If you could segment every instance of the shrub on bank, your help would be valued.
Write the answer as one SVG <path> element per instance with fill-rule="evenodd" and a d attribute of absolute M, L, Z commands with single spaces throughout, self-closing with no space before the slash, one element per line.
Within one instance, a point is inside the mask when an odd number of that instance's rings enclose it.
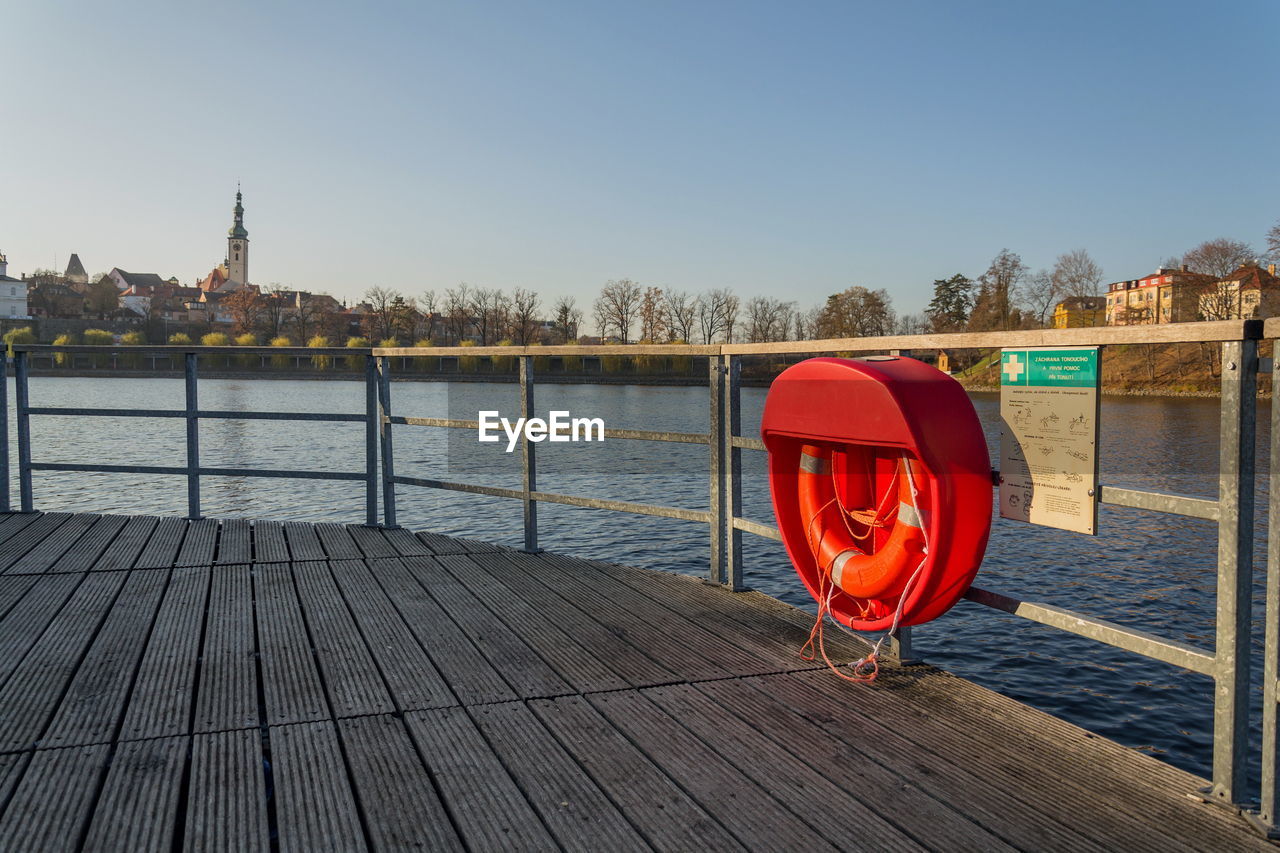
<path fill-rule="evenodd" d="M 222 347 L 230 345 L 230 338 L 224 333 L 218 332 L 206 333 L 201 337 L 200 342 L 202 346 L 213 347 Z"/>
<path fill-rule="evenodd" d="M 318 370 L 328 370 L 332 363 L 331 357 L 324 355 L 313 355 L 311 358 L 311 363 L 314 368 Z M 315 335 L 308 340 L 307 346 L 314 348 L 325 348 L 330 346 L 330 342 L 328 338 L 322 335 Z"/>
<path fill-rule="evenodd" d="M 52 343 L 56 346 L 73 346 L 77 344 L 77 337 L 73 334 L 65 333 L 56 337 Z M 73 360 L 73 354 L 62 352 L 58 352 L 54 354 L 55 364 L 60 367 L 64 367 L 70 365 Z"/>
<path fill-rule="evenodd" d="M 510 373 L 515 370 L 516 360 L 516 356 L 502 355 L 492 357 L 493 371 L 499 373 Z M 514 346 L 514 342 L 508 338 L 498 342 L 496 346 L 505 347 L 510 347 Z"/>
<path fill-rule="evenodd" d="M 414 359 L 415 368 L 420 371 L 429 372 L 438 372 L 439 368 L 439 357 L 419 356 Z M 434 342 L 429 339 L 424 339 L 419 341 L 414 345 L 419 348 L 428 348 L 434 346 Z"/>
<path fill-rule="evenodd" d="M 100 346 L 111 346 L 114 342 L 114 337 L 112 333 L 108 331 L 99 329 L 87 329 L 82 333 L 82 338 L 85 345 Z M 93 355 L 91 364 L 95 367 L 104 367 L 108 361 L 106 355 Z"/>
<path fill-rule="evenodd" d="M 481 357 L 472 355 L 459 356 L 459 371 L 466 373 L 474 373 L 478 372 Z M 477 342 L 470 340 L 460 342 L 459 346 L 464 347 L 475 347 Z"/>
<path fill-rule="evenodd" d="M 346 348 L 369 348 L 371 345 L 369 339 L 364 337 L 349 337 L 346 343 Z M 354 370 L 359 370 L 363 368 L 364 364 L 364 355 L 353 355 L 347 357 L 346 362 L 349 369 Z"/>
<path fill-rule="evenodd" d="M 580 374 L 582 370 L 582 360 L 581 356 L 571 355 L 567 355 L 562 358 L 562 371 L 567 374 Z M 578 340 L 565 341 L 565 346 L 579 346 Z"/>
<path fill-rule="evenodd" d="M 129 346 L 144 346 L 148 343 L 145 333 L 140 331 L 133 331 L 127 333 L 122 336 L 121 341 L 122 345 Z M 127 367 L 136 369 L 142 366 L 142 356 L 134 354 L 125 354 L 124 360 Z"/>
<path fill-rule="evenodd" d="M 234 345 L 238 347 L 254 347 L 259 346 L 259 339 L 254 333 L 245 333 L 234 337 Z M 242 354 L 237 357 L 237 363 L 244 367 L 253 367 L 261 365 L 261 360 L 259 356 L 248 354 Z"/>
<path fill-rule="evenodd" d="M 289 364 L 289 356 L 284 354 L 271 356 L 271 363 L 274 368 L 286 368 Z M 291 339 L 286 336 L 277 336 L 270 341 L 270 346 L 280 348 L 293 346 Z"/>
<path fill-rule="evenodd" d="M 30 327 L 23 327 L 10 330 L 3 335 L 3 340 L 6 345 L 33 344 L 37 342 L 35 334 Z"/>
<path fill-rule="evenodd" d="M 186 346 L 194 344 L 192 338 L 187 333 L 178 332 L 169 336 L 168 340 L 168 344 L 174 346 Z"/>

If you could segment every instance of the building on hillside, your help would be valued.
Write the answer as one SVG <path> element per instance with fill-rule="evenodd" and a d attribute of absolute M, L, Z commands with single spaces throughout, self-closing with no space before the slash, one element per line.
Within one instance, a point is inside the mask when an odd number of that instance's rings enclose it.
<path fill-rule="evenodd" d="M 10 277 L 7 273 L 7 257 L 0 251 L 0 319 L 27 319 L 31 317 L 28 306 L 28 286 L 26 281 Z"/>
<path fill-rule="evenodd" d="M 1202 291 L 1213 279 L 1208 275 L 1192 272 L 1184 265 L 1181 269 L 1159 268 L 1156 272 L 1142 278 L 1111 283 L 1106 290 L 1106 325 L 1132 325 L 1189 322 L 1199 319 L 1199 298 Z"/>
<path fill-rule="evenodd" d="M 223 261 L 199 281 L 197 286 L 202 290 L 208 292 L 231 292 L 247 287 L 255 287 L 249 282 L 248 273 L 249 239 L 243 221 L 244 210 L 242 200 L 242 194 L 238 188 L 233 213 L 233 225 L 228 231 L 226 255 Z"/>
<path fill-rule="evenodd" d="M 115 283 L 117 288 L 121 293 L 134 287 L 151 288 L 159 288 L 168 285 L 178 286 L 178 281 L 175 276 L 165 279 L 154 273 L 135 273 L 126 271 L 116 267 L 111 270 L 106 276 Z"/>
<path fill-rule="evenodd" d="M 1276 275 L 1276 264 L 1270 264 L 1265 270 L 1256 264 L 1244 264 L 1229 275 L 1205 288 L 1199 298 L 1199 313 L 1204 320 L 1257 319 L 1280 315 L 1280 280 Z"/>
<path fill-rule="evenodd" d="M 1107 298 L 1099 296 L 1068 297 L 1055 306 L 1052 322 L 1055 329 L 1102 326 L 1106 324 L 1107 308 Z"/>

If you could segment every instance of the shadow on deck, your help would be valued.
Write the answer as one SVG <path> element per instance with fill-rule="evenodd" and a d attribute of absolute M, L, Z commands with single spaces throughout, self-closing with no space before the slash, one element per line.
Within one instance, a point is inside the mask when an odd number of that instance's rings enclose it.
<path fill-rule="evenodd" d="M 1205 781 L 928 666 L 885 671 L 874 686 L 846 684 L 797 657 L 811 617 L 758 593 L 733 594 L 691 578 L 545 554 L 536 556 L 434 534 L 331 525 L 53 514 L 0 516 L 0 844 L 9 849 L 361 849 L 752 849 L 1183 850 L 1271 849 L 1236 816 L 1187 796 Z M 852 641 L 838 640 L 843 660 L 864 653 Z"/>

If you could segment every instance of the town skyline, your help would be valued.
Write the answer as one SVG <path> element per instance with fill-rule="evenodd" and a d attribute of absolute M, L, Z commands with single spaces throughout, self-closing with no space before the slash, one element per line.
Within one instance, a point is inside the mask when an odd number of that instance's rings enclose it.
<path fill-rule="evenodd" d="M 118 266 L 191 280 L 218 261 L 231 191 L 242 180 L 256 242 L 254 280 L 355 299 L 372 285 L 416 293 L 468 284 L 573 296 L 586 305 L 605 281 L 626 277 L 654 287 L 694 291 L 724 288 L 811 304 L 853 285 L 889 289 L 903 312 L 922 312 L 936 279 L 960 273 L 976 277 L 1003 247 L 1019 253 L 1031 268 L 1048 268 L 1060 253 L 1085 247 L 1113 281 L 1138 277 L 1204 241 L 1225 236 L 1262 250 L 1279 213 L 1268 176 L 1277 118 L 1265 108 L 1271 74 L 1265 51 L 1238 51 L 1225 63 L 1217 50 L 1174 50 L 1170 44 L 1228 45 L 1278 19 L 1273 5 L 1241 1 L 1219 9 L 1080 6 L 1070 12 L 912 11 L 817 5 L 803 19 L 767 3 L 737 6 L 732 17 L 709 7 L 626 10 L 575 7 L 399 10 L 389 17 L 332 9 L 312 16 L 289 6 L 212 18 L 185 11 L 156 16 L 147 2 L 91 11 L 53 2 L 11 10 L 7 28 L 19 62 L 56 38 L 67 58 L 53 66 L 0 78 L 8 125 L 0 171 L 8 203 L 0 212 L 0 245 L 16 273 L 59 267 L 75 251 L 93 272 Z M 136 51 L 100 63 L 96 47 L 127 36 L 142 43 L 234 45 L 217 63 L 183 62 L 161 75 Z M 72 115 L 77 128 L 52 134 L 34 130 L 62 125 Z"/>

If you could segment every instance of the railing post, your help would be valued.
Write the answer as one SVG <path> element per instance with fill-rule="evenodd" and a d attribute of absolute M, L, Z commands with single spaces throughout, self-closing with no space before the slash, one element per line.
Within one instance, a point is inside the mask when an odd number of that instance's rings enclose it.
<path fill-rule="evenodd" d="M 526 435 L 522 441 L 522 476 L 524 539 L 523 551 L 527 553 L 537 553 L 541 551 L 538 544 L 537 502 L 531 498 L 531 493 L 536 491 L 536 461 L 535 446 Z M 534 416 L 534 381 L 533 360 L 531 356 L 525 355 L 519 358 L 520 403 L 521 415 L 526 421 Z"/>
<path fill-rule="evenodd" d="M 390 396 L 390 357 L 380 356 L 378 360 L 378 396 L 379 414 L 378 418 L 382 460 L 383 522 L 385 527 L 391 528 L 397 527 L 393 451 Z"/>
<path fill-rule="evenodd" d="M 366 390 L 366 527 L 376 527 L 378 523 L 378 440 L 380 431 L 378 377 L 376 361 L 374 356 L 366 355 Z"/>
<path fill-rule="evenodd" d="M 920 663 L 919 659 L 915 657 L 912 645 L 912 630 L 910 626 L 903 626 L 890 634 L 889 651 L 889 659 L 899 665 L 906 665 Z M 897 357 L 911 357 L 911 351 L 892 349 L 887 354 Z"/>
<path fill-rule="evenodd" d="M 734 446 L 733 440 L 741 433 L 741 361 L 730 354 L 721 355 L 724 383 L 723 462 L 724 468 L 724 581 L 734 592 L 743 590 L 742 532 L 736 528 L 734 522 L 742 513 L 741 448 Z"/>
<path fill-rule="evenodd" d="M 16 422 L 18 437 L 20 507 L 23 513 L 34 513 L 31 462 L 31 446 L 29 404 L 29 353 L 19 350 L 15 355 L 15 386 L 17 415 Z"/>
<path fill-rule="evenodd" d="M 709 371 L 709 431 L 710 531 L 709 581 L 722 584 L 726 583 L 725 524 L 725 514 L 724 476 L 725 463 L 724 372 L 719 358 L 713 355 L 708 357 Z"/>
<path fill-rule="evenodd" d="M 0 400 L 3 404 L 0 408 L 0 464 L 0 512 L 6 513 L 11 512 L 9 422 L 9 406 L 7 385 L 8 357 L 5 353 L 0 359 Z"/>
<path fill-rule="evenodd" d="M 197 392 L 197 355 L 193 353 L 184 353 L 185 394 L 186 442 L 186 458 L 188 505 L 188 517 L 193 520 L 201 518 L 200 483 L 198 399 Z"/>
<path fill-rule="evenodd" d="M 1255 439 L 1257 344 L 1255 340 L 1226 341 L 1222 345 L 1219 487 L 1219 541 L 1218 545 L 1213 773 L 1210 796 L 1216 802 L 1235 807 L 1246 797 L 1248 741 L 1253 530 L 1254 518 Z"/>
<path fill-rule="evenodd" d="M 1272 391 L 1270 456 L 1271 486 L 1269 490 L 1268 525 L 1268 541 L 1265 608 L 1261 772 L 1261 785 L 1258 821 L 1269 836 L 1276 837 L 1277 812 L 1280 806 L 1277 788 L 1277 770 L 1280 763 L 1279 724 L 1280 680 L 1280 490 L 1278 476 L 1280 461 L 1280 403 Z M 1276 387 L 1273 366 L 1272 389 Z"/>

